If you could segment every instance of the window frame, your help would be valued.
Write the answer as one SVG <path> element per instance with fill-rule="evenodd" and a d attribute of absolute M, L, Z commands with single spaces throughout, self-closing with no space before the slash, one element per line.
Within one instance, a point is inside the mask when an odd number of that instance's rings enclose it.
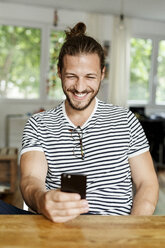
<path fill-rule="evenodd" d="M 148 102 L 145 101 L 127 100 L 128 106 L 143 106 L 148 107 L 152 109 L 158 109 L 158 108 L 163 110 L 165 108 L 165 104 L 156 104 L 156 91 L 158 83 L 157 78 L 157 71 L 158 61 L 157 61 L 159 49 L 159 43 L 161 40 L 165 40 L 165 35 L 156 35 L 150 34 L 152 35 L 140 34 L 132 34 L 131 38 L 150 39 L 152 40 L 152 45 L 151 64 L 151 69 L 149 75 L 149 98 Z"/>
<path fill-rule="evenodd" d="M 23 26 L 21 27 L 37 28 L 41 30 L 41 46 L 40 67 L 40 80 L 39 93 L 39 97 L 36 99 L 25 99 L 5 98 L 0 98 L 0 103 L 34 103 L 43 105 L 46 104 L 52 104 L 59 103 L 59 100 L 53 99 L 49 99 L 46 92 L 46 84 L 47 76 L 49 69 L 49 56 L 50 36 L 51 30 L 62 31 L 63 31 L 65 27 L 60 26 L 56 27 L 52 25 L 48 24 L 35 22 L 25 21 L 21 21 L 21 23 L 17 20 L 0 20 L 0 25 Z"/>

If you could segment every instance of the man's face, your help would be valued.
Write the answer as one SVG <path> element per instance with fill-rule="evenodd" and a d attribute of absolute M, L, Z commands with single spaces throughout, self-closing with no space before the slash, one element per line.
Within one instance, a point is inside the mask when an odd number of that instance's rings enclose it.
<path fill-rule="evenodd" d="M 68 102 L 70 106 L 71 107 L 76 110 L 83 110 L 90 106 L 91 102 L 93 101 L 99 90 L 100 85 L 101 81 L 104 77 L 104 69 L 101 73 L 100 62 L 99 58 L 97 54 L 78 54 L 80 55 L 73 56 L 69 55 L 65 55 L 63 59 L 63 66 L 62 71 L 59 75 L 61 79 L 62 83 L 63 90 L 66 96 Z"/>

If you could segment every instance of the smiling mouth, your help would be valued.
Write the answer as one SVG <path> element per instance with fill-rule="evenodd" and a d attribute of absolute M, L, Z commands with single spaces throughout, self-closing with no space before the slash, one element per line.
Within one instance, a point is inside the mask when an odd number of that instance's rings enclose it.
<path fill-rule="evenodd" d="M 87 92 L 85 93 L 79 93 L 73 92 L 73 93 L 76 97 L 81 98 L 85 97 L 88 93 Z"/>
<path fill-rule="evenodd" d="M 75 100 L 85 100 L 87 96 L 90 92 L 87 91 L 79 92 L 75 90 L 70 90 L 71 94 L 72 93 Z"/>

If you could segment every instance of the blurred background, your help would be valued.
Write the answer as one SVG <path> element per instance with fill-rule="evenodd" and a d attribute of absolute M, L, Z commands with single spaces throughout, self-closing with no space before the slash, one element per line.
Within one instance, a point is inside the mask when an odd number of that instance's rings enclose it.
<path fill-rule="evenodd" d="M 150 144 L 150 148 L 160 185 L 160 198 L 155 214 L 165 214 L 165 194 L 165 97 L 165 0 L 46 0 L 0 0 L 0 195 L 2 199 L 22 208 L 22 199 L 18 188 L 19 172 L 19 154 L 21 147 L 21 141 L 23 129 L 27 120 L 32 114 L 55 107 L 65 98 L 62 92 L 61 83 L 57 75 L 57 63 L 59 50 L 65 39 L 64 30 L 81 21 L 87 25 L 87 34 L 92 36 L 100 42 L 104 49 L 106 61 L 106 74 L 101 86 L 98 98 L 104 101 L 129 108 L 133 111 L 143 126 Z"/>

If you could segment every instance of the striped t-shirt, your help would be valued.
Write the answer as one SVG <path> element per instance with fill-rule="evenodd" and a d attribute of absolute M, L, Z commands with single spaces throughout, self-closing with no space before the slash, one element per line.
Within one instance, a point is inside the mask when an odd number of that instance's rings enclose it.
<path fill-rule="evenodd" d="M 48 170 L 46 180 L 46 186 L 47 190 L 60 188 L 60 178 L 62 173 L 81 173 L 87 175 L 87 190 L 86 198 L 89 204 L 89 213 L 93 214 L 110 215 L 126 215 L 130 214 L 132 203 L 132 187 L 131 172 L 128 159 L 132 157 L 145 152 L 149 150 L 147 139 L 139 122 L 134 115 L 127 109 L 102 102 L 96 98 L 96 103 L 93 112 L 85 124 L 81 127 L 83 148 L 86 158 L 82 161 L 79 137 L 76 128 L 66 115 L 64 102 L 55 108 L 50 110 L 33 115 L 28 121 L 24 130 L 22 142 L 22 149 L 21 154 L 30 151 L 35 150 L 44 152 L 48 163 Z"/>

